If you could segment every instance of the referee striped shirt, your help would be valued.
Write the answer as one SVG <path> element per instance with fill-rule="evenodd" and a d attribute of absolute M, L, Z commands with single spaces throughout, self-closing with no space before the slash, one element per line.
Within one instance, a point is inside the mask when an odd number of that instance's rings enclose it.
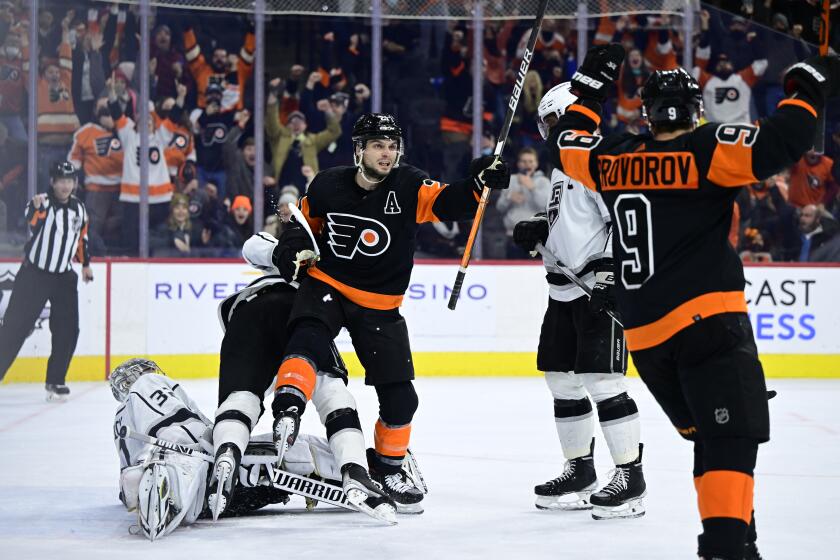
<path fill-rule="evenodd" d="M 26 217 L 33 235 L 24 248 L 25 257 L 31 264 L 44 271 L 52 273 L 62 273 L 72 270 L 71 263 L 74 256 L 85 266 L 89 266 L 90 258 L 88 246 L 88 214 L 82 202 L 72 194 L 66 203 L 59 203 L 51 192 L 39 208 L 35 208 L 31 200 L 26 207 Z"/>

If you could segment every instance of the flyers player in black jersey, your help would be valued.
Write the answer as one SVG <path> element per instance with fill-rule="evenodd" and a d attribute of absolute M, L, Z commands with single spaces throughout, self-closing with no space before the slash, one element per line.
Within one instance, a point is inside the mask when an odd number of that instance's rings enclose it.
<path fill-rule="evenodd" d="M 592 290 L 605 306 L 616 300 L 625 328 L 627 347 L 642 378 L 681 435 L 694 442 L 694 475 L 703 532 L 699 537 L 699 555 L 706 559 L 758 559 L 753 511 L 753 475 L 759 443 L 769 441 L 769 416 L 764 378 L 748 316 L 743 290 L 745 283 L 741 262 L 727 240 L 734 202 L 740 187 L 763 180 L 796 162 L 812 145 L 818 115 L 829 98 L 840 95 L 840 57 L 814 57 L 790 67 L 784 78 L 786 97 L 773 115 L 754 124 L 709 123 L 698 127 L 702 109 L 701 90 L 693 78 L 682 69 L 655 72 L 643 87 L 642 100 L 651 133 L 605 137 L 594 134 L 600 122 L 601 105 L 625 55 L 619 44 L 592 48 L 571 83 L 579 98 L 553 126 L 548 140 L 554 165 L 589 188 L 600 192 L 609 210 L 616 230 L 614 241 L 615 277 Z"/>
<path fill-rule="evenodd" d="M 492 156 L 472 160 L 469 177 L 448 185 L 429 178 L 425 173 L 401 161 L 403 146 L 401 131 L 394 118 L 385 114 L 364 114 L 353 127 L 354 166 L 338 167 L 323 171 L 316 176 L 298 205 L 315 235 L 322 257 L 301 281 L 289 321 L 291 332 L 284 359 L 278 372 L 273 411 L 275 416 L 274 433 L 279 453 L 294 441 L 302 411 L 315 386 L 316 374 L 334 359 L 326 353 L 342 326 L 348 329 L 356 353 L 365 371 L 365 382 L 376 389 L 380 408 L 374 434 L 375 448 L 367 451 L 371 475 L 397 503 L 399 513 L 422 512 L 422 494 L 400 470 L 409 442 L 412 418 L 419 402 L 413 386 L 414 371 L 407 327 L 399 309 L 410 279 L 417 226 L 422 222 L 470 219 L 475 213 L 482 187 L 506 189 L 511 175 L 504 163 Z"/>

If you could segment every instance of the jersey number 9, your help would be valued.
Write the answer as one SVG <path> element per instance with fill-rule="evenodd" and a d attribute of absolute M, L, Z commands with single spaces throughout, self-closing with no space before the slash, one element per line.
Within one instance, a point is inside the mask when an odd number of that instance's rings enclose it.
<path fill-rule="evenodd" d="M 650 201 L 642 194 L 622 194 L 616 199 L 613 208 L 617 223 L 619 238 L 623 254 L 620 263 L 620 276 L 625 289 L 631 290 L 640 288 L 646 280 L 654 274 L 653 251 L 653 245 Z"/>

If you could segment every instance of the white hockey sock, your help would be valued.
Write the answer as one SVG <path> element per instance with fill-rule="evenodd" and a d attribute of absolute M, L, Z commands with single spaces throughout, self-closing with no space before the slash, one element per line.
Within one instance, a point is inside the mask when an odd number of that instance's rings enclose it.
<path fill-rule="evenodd" d="M 347 428 L 333 434 L 329 439 L 329 445 L 339 469 L 343 466 L 349 463 L 355 463 L 368 469 L 367 463 L 365 441 L 362 431 L 352 428 Z"/>
<path fill-rule="evenodd" d="M 214 453 L 218 452 L 221 445 L 225 443 L 234 443 L 243 456 L 248 444 L 252 427 L 257 423 L 262 411 L 262 403 L 258 396 L 248 391 L 237 391 L 230 394 L 220 405 L 216 412 L 215 424 L 213 430 Z"/>
<path fill-rule="evenodd" d="M 592 406 L 588 398 L 576 400 L 568 400 L 554 399 L 555 425 L 564 456 L 568 460 L 588 455 L 590 451 L 591 442 L 594 435 L 594 427 Z"/>
<path fill-rule="evenodd" d="M 240 451 L 243 456 L 250 438 L 250 431 L 246 425 L 237 420 L 223 420 L 216 423 L 213 429 L 214 455 L 218 451 L 221 446 L 226 443 L 233 443 Z"/>
<path fill-rule="evenodd" d="M 632 462 L 638 457 L 640 438 L 640 423 L 638 415 L 638 410 L 634 401 L 625 393 L 597 403 L 600 424 L 615 465 L 620 465 Z"/>

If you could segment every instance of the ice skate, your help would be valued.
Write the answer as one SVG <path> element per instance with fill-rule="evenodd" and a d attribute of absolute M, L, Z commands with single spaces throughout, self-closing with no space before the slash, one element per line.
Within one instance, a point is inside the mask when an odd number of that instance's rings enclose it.
<path fill-rule="evenodd" d="M 592 507 L 589 501 L 590 496 L 597 486 L 597 477 L 594 465 L 594 458 L 591 446 L 589 455 L 572 459 L 566 462 L 563 473 L 558 477 L 543 484 L 537 485 L 534 490 L 536 497 L 535 504 L 538 509 L 551 510 L 586 510 Z"/>
<path fill-rule="evenodd" d="M 46 400 L 49 402 L 64 402 L 68 399 L 70 392 L 69 388 L 63 384 L 54 384 L 48 383 L 45 385 L 46 393 Z"/>
<path fill-rule="evenodd" d="M 370 516 L 390 524 L 397 524 L 396 515 L 397 507 L 393 500 L 372 480 L 368 472 L 363 466 L 351 462 L 342 467 L 343 481 L 342 479 L 343 490 L 348 500 L 362 512 Z"/>
<path fill-rule="evenodd" d="M 278 457 L 277 462 L 277 466 L 282 466 L 282 462 L 286 452 L 294 443 L 298 434 L 300 423 L 300 418 L 297 406 L 293 406 L 283 412 L 275 419 L 273 427 L 273 437 Z"/>
<path fill-rule="evenodd" d="M 745 550 L 743 560 L 763 560 L 761 555 L 758 550 L 755 541 L 746 543 Z"/>
<path fill-rule="evenodd" d="M 392 474 L 377 472 L 373 466 L 377 464 L 374 450 L 369 448 L 367 451 L 368 455 L 368 463 L 371 465 L 370 476 L 387 494 L 396 504 L 397 512 L 403 514 L 419 514 L 424 512 L 421 502 L 424 496 L 423 492 L 415 486 L 412 481 L 403 470 Z"/>
<path fill-rule="evenodd" d="M 642 470 L 642 455 L 643 445 L 639 444 L 639 457 L 632 462 L 617 466 L 612 472 L 612 477 L 610 481 L 605 487 L 591 495 L 590 500 L 593 508 L 592 517 L 597 520 L 620 518 L 634 518 L 643 516 L 645 512 L 643 498 L 646 494 L 646 486 Z"/>
<path fill-rule="evenodd" d="M 208 493 L 208 504 L 214 521 L 218 520 L 219 516 L 223 513 L 231 501 L 233 492 L 238 478 L 238 470 L 241 458 L 241 453 L 235 445 L 227 443 L 219 447 L 212 470 Z"/>

